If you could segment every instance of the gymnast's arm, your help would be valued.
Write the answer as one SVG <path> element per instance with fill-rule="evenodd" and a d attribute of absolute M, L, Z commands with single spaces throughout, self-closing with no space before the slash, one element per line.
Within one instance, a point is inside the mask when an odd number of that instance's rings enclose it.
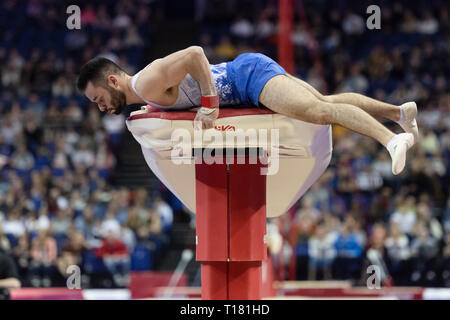
<path fill-rule="evenodd" d="M 171 92 L 177 92 L 180 83 L 188 73 L 199 83 L 202 95 L 207 96 L 217 95 L 217 93 L 209 63 L 201 47 L 197 46 L 191 46 L 186 49 L 175 52 L 161 59 L 154 60 L 151 65 L 144 69 L 137 84 L 138 91 L 143 92 L 152 92 L 152 97 L 143 97 L 149 100 L 153 100 L 164 99 L 163 95 L 170 95 Z M 160 97 L 154 96 L 159 91 Z"/>

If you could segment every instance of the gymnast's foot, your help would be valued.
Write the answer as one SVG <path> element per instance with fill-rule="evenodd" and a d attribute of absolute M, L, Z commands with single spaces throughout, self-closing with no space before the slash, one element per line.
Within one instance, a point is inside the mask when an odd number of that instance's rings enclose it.
<path fill-rule="evenodd" d="M 409 133 L 401 133 L 403 134 L 398 134 L 393 137 L 389 142 L 386 147 L 392 159 L 392 171 L 395 176 L 402 172 L 405 166 L 406 156 L 407 150 L 414 145 L 414 138 L 413 134 Z"/>
<path fill-rule="evenodd" d="M 401 113 L 400 119 L 397 123 L 402 127 L 405 132 L 410 133 L 414 136 L 414 145 L 418 140 L 418 136 L 419 136 L 417 123 L 416 119 L 417 115 L 417 107 L 415 102 L 409 102 L 402 104 L 400 107 L 400 115 Z"/>

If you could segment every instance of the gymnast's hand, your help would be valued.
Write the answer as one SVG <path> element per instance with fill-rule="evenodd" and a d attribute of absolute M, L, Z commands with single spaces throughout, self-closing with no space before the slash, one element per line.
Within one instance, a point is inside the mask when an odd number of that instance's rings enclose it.
<path fill-rule="evenodd" d="M 218 118 L 219 112 L 219 108 L 214 108 L 212 109 L 203 107 L 198 109 L 196 116 L 194 120 L 194 128 L 197 129 L 209 129 L 214 127 L 214 121 Z"/>

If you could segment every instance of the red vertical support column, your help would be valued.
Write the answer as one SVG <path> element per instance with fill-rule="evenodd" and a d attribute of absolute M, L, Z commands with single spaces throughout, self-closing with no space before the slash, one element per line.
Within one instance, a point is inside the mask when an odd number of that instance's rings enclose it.
<path fill-rule="evenodd" d="M 279 0 L 279 7 L 278 50 L 278 61 L 281 66 L 289 73 L 294 74 L 294 53 L 292 40 L 293 28 L 293 4 L 292 0 Z"/>
<path fill-rule="evenodd" d="M 211 164 L 202 163 L 195 165 L 196 175 L 196 259 L 202 262 L 201 270 L 202 286 L 202 298 L 223 300 L 228 299 L 227 276 L 228 271 L 226 262 L 228 259 L 228 185 L 227 166 L 224 161 L 223 165 L 215 163 Z"/>
<path fill-rule="evenodd" d="M 266 225 L 266 176 L 261 174 L 260 170 L 264 166 L 260 163 L 250 164 L 248 156 L 243 164 L 234 163 L 229 165 L 223 164 L 196 164 L 196 184 L 197 260 L 202 262 L 201 270 L 202 278 L 202 299 L 261 299 L 262 287 L 262 272 L 261 261 L 265 259 L 267 251 L 265 243 Z"/>
<path fill-rule="evenodd" d="M 245 158 L 245 164 L 230 164 L 229 169 L 229 238 L 230 248 L 229 255 L 230 259 L 229 270 L 229 299 L 236 300 L 257 299 L 261 299 L 262 295 L 262 261 L 266 259 L 267 251 L 265 242 L 266 228 L 266 176 L 261 174 L 261 169 L 263 165 L 259 163 L 251 164 L 249 158 Z"/>

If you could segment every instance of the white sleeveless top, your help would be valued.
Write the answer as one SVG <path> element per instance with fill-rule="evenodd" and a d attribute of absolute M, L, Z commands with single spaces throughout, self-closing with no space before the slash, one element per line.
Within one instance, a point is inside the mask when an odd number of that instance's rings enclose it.
<path fill-rule="evenodd" d="M 188 73 L 179 85 L 179 90 L 178 97 L 174 104 L 170 106 L 162 106 L 150 101 L 143 99 L 141 95 L 136 91 L 135 84 L 142 70 L 141 70 L 132 77 L 132 88 L 138 96 L 142 98 L 147 104 L 157 108 L 174 110 L 187 109 L 194 107 L 201 106 L 201 91 L 198 82 Z M 219 105 L 233 105 L 242 104 L 238 97 L 240 97 L 234 91 L 231 83 L 227 75 L 226 62 L 215 65 L 210 65 L 217 92 L 219 96 Z"/>

